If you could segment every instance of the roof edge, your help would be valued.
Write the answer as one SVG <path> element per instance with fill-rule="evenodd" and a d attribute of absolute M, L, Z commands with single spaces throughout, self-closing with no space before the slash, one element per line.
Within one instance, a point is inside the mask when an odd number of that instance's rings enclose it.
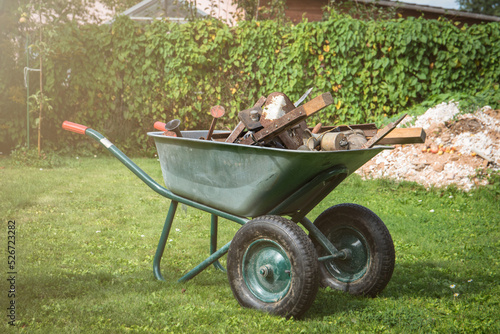
<path fill-rule="evenodd" d="M 467 18 L 480 20 L 485 21 L 500 22 L 500 17 L 496 16 L 481 14 L 474 13 L 438 7 L 406 3 L 401 2 L 397 1 L 377 0 L 354 0 L 354 1 L 368 4 L 372 4 L 384 6 L 389 7 L 395 7 L 419 11 L 424 11 L 439 14 L 448 15 Z"/>

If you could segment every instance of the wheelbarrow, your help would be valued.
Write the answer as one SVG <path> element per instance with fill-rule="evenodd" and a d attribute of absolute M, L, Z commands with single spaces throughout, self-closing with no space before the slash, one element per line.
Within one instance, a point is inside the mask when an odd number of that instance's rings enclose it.
<path fill-rule="evenodd" d="M 380 218 L 370 210 L 360 205 L 347 203 L 333 206 L 324 211 L 312 222 L 306 215 L 348 176 L 380 152 L 391 147 L 381 146 L 358 150 L 319 152 L 292 150 L 236 144 L 198 139 L 207 136 L 208 131 L 182 131 L 182 136 L 174 137 L 164 136 L 162 132 L 148 132 L 149 137 L 154 138 L 166 187 L 162 186 L 143 171 L 112 143 L 97 131 L 83 125 L 65 121 L 62 128 L 94 138 L 153 190 L 171 201 L 153 261 L 153 272 L 156 279 L 163 280 L 160 264 L 179 202 L 211 214 L 210 256 L 178 280 L 186 282 L 211 265 L 226 272 L 218 260 L 227 253 L 227 274 L 232 291 L 240 305 L 285 317 L 301 317 L 314 302 L 319 286 L 345 291 L 354 295 L 375 296 L 385 288 L 393 273 L 395 258 L 393 242 L 388 230 Z M 217 230 L 219 216 L 242 225 L 229 243 L 217 250 Z"/>

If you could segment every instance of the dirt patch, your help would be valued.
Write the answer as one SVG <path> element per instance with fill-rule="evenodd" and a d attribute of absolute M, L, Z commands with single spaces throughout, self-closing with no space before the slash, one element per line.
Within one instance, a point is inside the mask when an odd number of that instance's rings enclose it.
<path fill-rule="evenodd" d="M 366 178 L 376 178 L 385 177 L 400 180 L 414 181 L 428 187 L 432 186 L 443 187 L 453 184 L 462 189 L 469 190 L 476 185 L 484 185 L 488 181 L 476 177 L 478 170 L 497 169 L 500 165 L 500 111 L 485 107 L 471 114 L 459 115 L 458 105 L 452 102 L 442 104 L 430 109 L 423 115 L 415 119 L 406 119 L 405 124 L 414 123 L 414 126 L 425 128 L 427 135 L 425 144 L 411 145 L 397 145 L 394 150 L 382 152 L 356 172 Z"/>
<path fill-rule="evenodd" d="M 476 119 L 464 119 L 454 122 L 447 122 L 452 124 L 449 125 L 450 132 L 456 135 L 460 134 L 464 132 L 469 132 L 474 134 L 482 130 L 483 129 L 483 125 Z"/>

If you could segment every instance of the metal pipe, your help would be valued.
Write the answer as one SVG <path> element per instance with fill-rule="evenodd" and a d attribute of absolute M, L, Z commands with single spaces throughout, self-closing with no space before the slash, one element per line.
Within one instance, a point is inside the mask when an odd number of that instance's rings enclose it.
<path fill-rule="evenodd" d="M 327 252 L 331 254 L 331 255 L 324 257 L 320 258 L 322 262 L 332 258 L 346 258 L 347 254 L 343 251 L 339 251 L 326 237 L 307 217 L 303 217 L 300 223 L 309 231 L 309 235 L 313 237 Z"/>
<path fill-rule="evenodd" d="M 226 254 L 228 250 L 231 243 L 232 242 L 229 242 L 216 252 L 214 253 L 185 275 L 178 280 L 179 283 L 184 282 L 192 278 L 198 274 L 209 266 L 216 261 L 221 257 Z"/>
<path fill-rule="evenodd" d="M 157 248 L 153 262 L 153 272 L 156 279 L 161 281 L 165 281 L 161 273 L 160 267 L 161 259 L 163 255 L 165 246 L 167 241 L 172 224 L 178 204 L 179 203 L 175 201 L 171 201 L 170 207 L 167 215 L 159 242 Z"/>
<path fill-rule="evenodd" d="M 211 226 L 210 247 L 210 255 L 211 255 L 217 251 L 217 245 L 218 225 L 218 216 L 217 216 L 213 214 L 211 216 Z M 213 264 L 215 268 L 221 271 L 226 272 L 226 269 L 222 266 L 218 260 L 216 260 Z"/>

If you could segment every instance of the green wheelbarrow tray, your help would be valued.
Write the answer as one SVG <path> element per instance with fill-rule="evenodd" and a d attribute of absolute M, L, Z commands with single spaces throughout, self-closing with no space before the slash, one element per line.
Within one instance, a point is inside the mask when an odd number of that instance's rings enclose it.
<path fill-rule="evenodd" d="M 218 261 L 231 247 L 231 241 L 218 249 L 217 244 L 218 217 L 222 217 L 244 226 L 236 233 L 235 237 L 252 230 L 250 226 L 257 226 L 256 221 L 264 221 L 277 231 L 293 223 L 301 223 L 309 233 L 308 237 L 314 242 L 319 256 L 314 262 L 323 263 L 326 272 L 321 275 L 329 277 L 338 270 L 351 275 L 341 267 L 329 267 L 336 261 L 348 260 L 353 263 L 347 269 L 363 275 L 365 268 L 356 262 L 359 258 L 370 265 L 368 245 L 372 238 L 365 238 L 362 231 L 373 223 L 378 226 L 378 218 L 364 208 L 352 205 L 332 207 L 318 217 L 319 228 L 305 216 L 349 175 L 383 150 L 393 147 L 381 146 L 360 150 L 317 152 L 279 149 L 203 140 L 198 139 L 209 131 L 182 131 L 182 137 L 168 137 L 159 132 L 149 132 L 149 136 L 154 138 L 166 187 L 162 186 L 141 169 L 99 132 L 82 125 L 66 121 L 62 124 L 65 130 L 86 135 L 96 140 L 153 190 L 171 201 L 153 262 L 153 272 L 156 279 L 164 280 L 160 270 L 160 264 L 179 202 L 211 214 L 210 256 L 178 280 L 183 283 L 213 264 L 219 270 L 226 271 Z M 280 244 L 265 238 L 250 246 L 245 256 L 260 261 L 261 254 L 283 257 L 276 266 L 285 268 L 294 261 L 287 260 L 288 254 Z M 328 222 L 330 215 L 336 216 L 346 211 L 355 213 L 354 228 L 339 227 L 345 237 L 338 240 L 329 231 L 327 236 L 322 232 L 332 228 Z M 258 282 L 269 279 L 267 272 L 269 268 L 265 266 L 245 277 Z M 264 293 L 256 292 L 258 303 L 275 297 L 274 292 Z M 286 298 L 289 285 L 285 285 L 278 298 Z M 367 226 L 356 227 L 357 222 L 365 219 Z M 292 284 L 293 276 L 287 275 L 286 284 Z M 394 257 L 393 250 L 386 257 L 392 262 Z M 386 275 L 382 289 L 389 280 L 391 275 Z M 392 245 L 388 231 L 385 239 Z M 340 250 L 334 246 L 332 240 L 339 243 Z M 346 287 L 350 286 L 352 279 L 347 279 Z M 305 232 L 295 229 L 292 234 Z M 287 317 L 295 313 L 281 313 Z M 280 216 L 289 216 L 289 220 Z M 268 304 L 262 307 L 267 310 Z M 305 311 L 306 307 L 296 314 Z"/>
<path fill-rule="evenodd" d="M 379 147 L 361 150 L 318 152 L 280 149 L 202 140 L 197 139 L 206 135 L 206 131 L 182 131 L 182 137 L 165 137 L 162 132 L 151 132 L 147 134 L 154 138 L 166 187 L 175 194 L 220 210 L 244 217 L 255 217 L 268 214 L 293 216 L 311 205 L 315 206 L 347 176 L 387 147 Z M 336 176 L 327 182 L 328 177 L 332 172 Z M 307 189 L 301 188 L 309 184 Z"/>

